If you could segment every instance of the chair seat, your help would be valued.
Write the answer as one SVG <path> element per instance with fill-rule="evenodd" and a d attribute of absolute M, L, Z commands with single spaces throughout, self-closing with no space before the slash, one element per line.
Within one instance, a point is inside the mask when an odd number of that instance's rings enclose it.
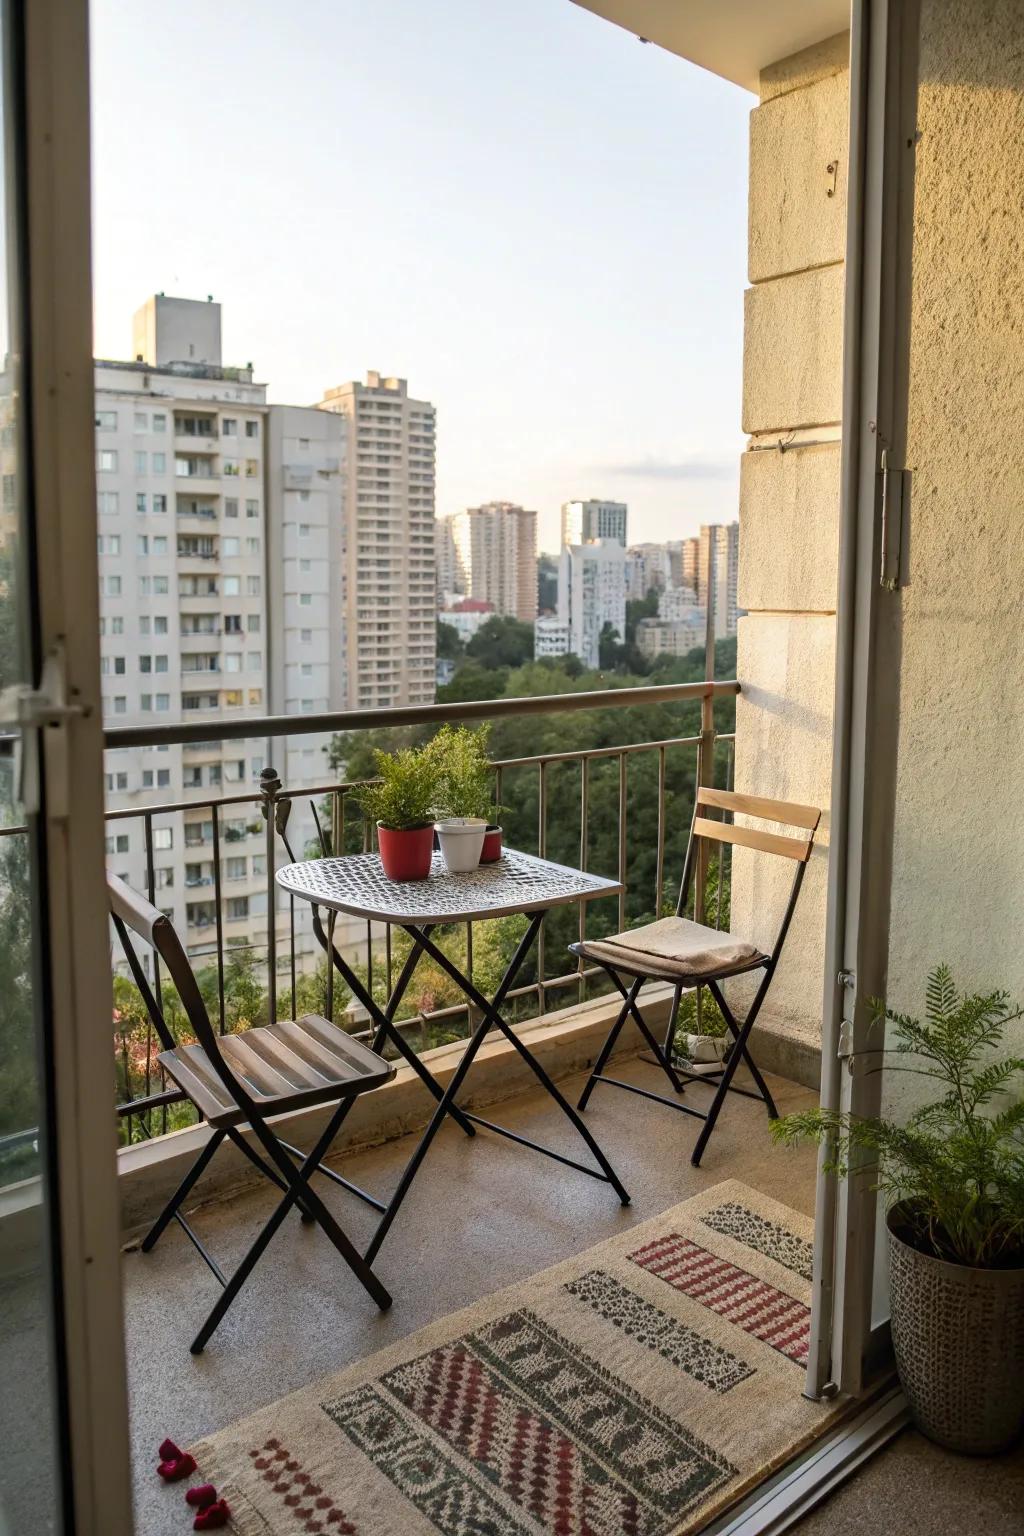
<path fill-rule="evenodd" d="M 574 953 L 632 975 L 668 980 L 694 986 L 710 979 L 722 979 L 763 965 L 768 957 L 754 945 L 738 937 L 683 918 L 672 916 L 602 939 L 575 943 L 569 946 Z"/>
<path fill-rule="evenodd" d="M 281 1113 L 361 1093 L 390 1080 L 395 1074 L 395 1066 L 324 1018 L 310 1013 L 295 1021 L 280 1020 L 271 1025 L 219 1037 L 219 1048 L 253 1101 L 268 1113 Z M 245 1119 L 201 1046 L 194 1044 L 163 1052 L 157 1058 L 170 1077 L 190 1097 L 211 1126 L 228 1127 Z"/>

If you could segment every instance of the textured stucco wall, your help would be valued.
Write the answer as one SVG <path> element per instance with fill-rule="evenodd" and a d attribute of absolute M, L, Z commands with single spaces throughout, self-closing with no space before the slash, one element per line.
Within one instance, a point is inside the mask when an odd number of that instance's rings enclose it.
<path fill-rule="evenodd" d="M 750 130 L 749 287 L 745 299 L 743 426 L 751 440 L 741 464 L 739 605 L 748 612 L 739 622 L 736 786 L 752 793 L 828 806 L 830 792 L 839 488 L 839 459 L 848 100 L 848 38 L 845 34 L 765 70 Z M 760 1018 L 794 1048 L 792 1071 L 814 1086 L 818 1081 L 828 823 L 826 815 L 779 972 Z M 733 868 L 732 925 L 735 931 L 770 945 L 781 916 L 794 870 L 790 863 L 737 848 Z"/>
<path fill-rule="evenodd" d="M 1024 7 L 1020 0 L 923 0 L 914 221 L 907 463 L 912 471 L 909 580 L 902 594 L 901 692 L 889 979 L 890 1000 L 900 1008 L 921 1009 L 927 968 L 946 958 L 962 984 L 980 990 L 1002 985 L 1024 1002 L 1024 704 L 1020 690 L 1024 558 Z M 888 1077 L 888 1093 L 902 1098 L 915 1086 L 903 1075 Z"/>

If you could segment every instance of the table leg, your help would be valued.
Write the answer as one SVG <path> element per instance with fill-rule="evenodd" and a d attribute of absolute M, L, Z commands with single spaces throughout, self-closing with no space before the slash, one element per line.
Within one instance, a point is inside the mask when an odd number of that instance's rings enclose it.
<path fill-rule="evenodd" d="M 484 1002 L 484 1016 L 474 1033 L 424 1133 L 402 1175 L 400 1181 L 365 1253 L 366 1263 L 372 1263 L 413 1181 L 434 1138 L 448 1114 L 459 1115 L 454 1106 L 455 1096 L 461 1087 L 480 1047 L 492 1025 L 491 1012 L 502 1005 L 537 936 L 543 917 L 542 913 L 533 916 L 527 931 L 517 946 L 495 994 L 493 1004 Z M 418 938 L 422 948 L 435 957 L 442 953 L 431 942 L 427 931 L 408 928 L 414 939 Z M 456 969 L 452 967 L 456 979 L 468 986 Z M 450 966 L 447 957 L 443 957 L 445 970 Z"/>

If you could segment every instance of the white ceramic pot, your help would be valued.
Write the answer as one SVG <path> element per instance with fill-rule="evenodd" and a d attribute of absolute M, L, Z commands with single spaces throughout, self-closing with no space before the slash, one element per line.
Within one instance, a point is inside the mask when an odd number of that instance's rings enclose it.
<path fill-rule="evenodd" d="M 478 867 L 487 825 L 485 818 L 448 818 L 435 824 L 440 848 L 447 870 L 452 873 L 469 871 Z"/>

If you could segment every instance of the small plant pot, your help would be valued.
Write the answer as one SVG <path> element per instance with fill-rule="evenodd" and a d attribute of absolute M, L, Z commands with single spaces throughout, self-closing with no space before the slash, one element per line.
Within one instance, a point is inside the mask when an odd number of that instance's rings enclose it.
<path fill-rule="evenodd" d="M 979 1268 L 948 1262 L 922 1252 L 905 1239 L 909 1235 L 906 1208 L 897 1204 L 888 1213 L 891 1330 L 898 1374 L 916 1427 L 928 1438 L 956 1452 L 991 1456 L 1011 1447 L 1024 1432 L 1024 1268 Z"/>
<path fill-rule="evenodd" d="M 449 818 L 435 824 L 441 851 L 447 870 L 451 873 L 466 872 L 474 869 L 479 865 L 487 824 L 483 818 Z"/>
<path fill-rule="evenodd" d="M 694 1064 L 710 1064 L 723 1062 L 727 1054 L 728 1041 L 726 1037 L 687 1033 L 682 1038 L 683 1055 Z"/>
<path fill-rule="evenodd" d="M 421 827 L 399 829 L 385 827 L 378 821 L 378 844 L 382 867 L 387 878 L 396 881 L 412 881 L 426 879 L 430 873 L 433 847 L 433 829 L 429 824 Z"/>
<path fill-rule="evenodd" d="M 489 823 L 486 828 L 479 862 L 483 864 L 495 862 L 500 859 L 502 852 L 502 829 L 498 826 Z"/>

